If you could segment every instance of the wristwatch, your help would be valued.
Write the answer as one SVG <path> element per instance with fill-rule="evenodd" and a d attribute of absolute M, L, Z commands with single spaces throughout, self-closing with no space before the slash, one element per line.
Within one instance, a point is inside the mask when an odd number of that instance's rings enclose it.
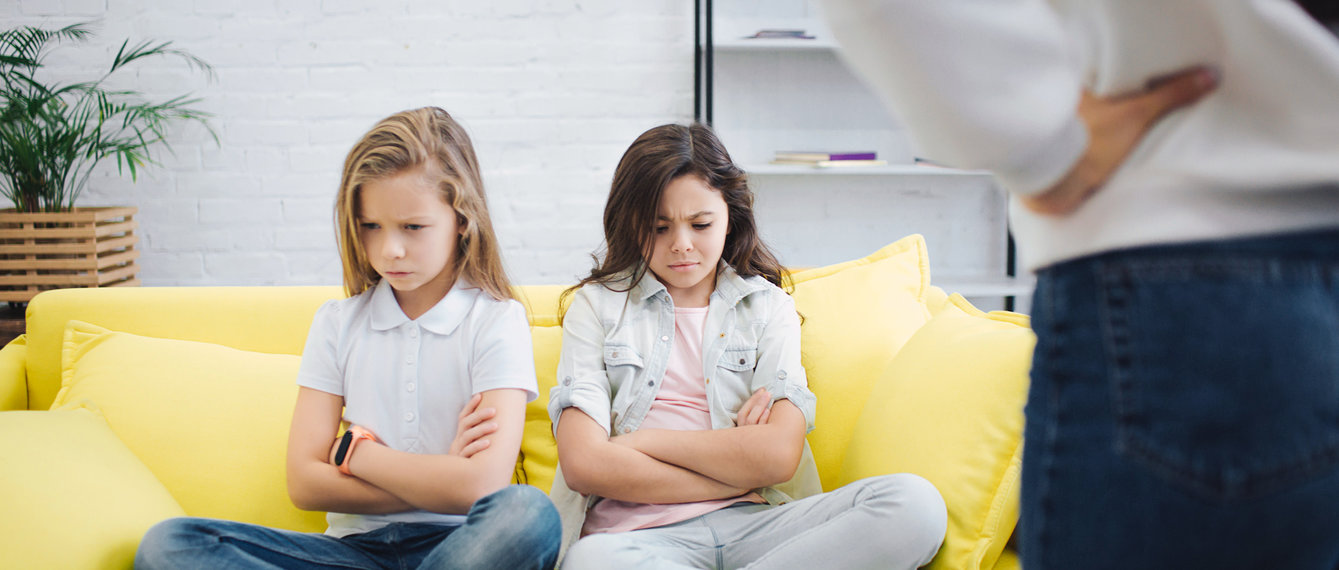
<path fill-rule="evenodd" d="M 351 425 L 341 438 L 340 442 L 335 454 L 334 462 L 340 472 L 346 475 L 352 475 L 349 469 L 350 458 L 357 443 L 362 440 L 376 440 L 376 437 L 369 431 L 357 425 Z"/>

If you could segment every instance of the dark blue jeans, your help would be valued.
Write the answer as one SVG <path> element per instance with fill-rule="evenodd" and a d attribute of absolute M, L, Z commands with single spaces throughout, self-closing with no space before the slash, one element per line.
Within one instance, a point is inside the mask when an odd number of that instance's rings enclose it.
<path fill-rule="evenodd" d="M 1038 336 L 1026 417 L 1019 552 L 1027 569 L 1281 568 L 1334 570 L 1339 567 L 1339 230 L 1126 250 L 1060 264 L 1040 271 L 1031 320 Z"/>
<path fill-rule="evenodd" d="M 337 538 L 328 535 L 295 532 L 231 521 L 199 518 L 171 518 L 151 528 L 141 543 L 135 561 L 135 568 L 378 568 L 553 569 L 562 539 L 558 512 L 543 492 L 530 486 L 513 485 L 475 502 L 464 525 L 394 524 L 366 533 Z"/>

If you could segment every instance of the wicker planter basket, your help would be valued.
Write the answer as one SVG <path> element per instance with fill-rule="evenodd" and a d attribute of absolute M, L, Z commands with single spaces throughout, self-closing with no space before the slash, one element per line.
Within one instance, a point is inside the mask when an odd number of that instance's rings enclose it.
<path fill-rule="evenodd" d="M 49 289 L 138 285 L 137 224 L 132 218 L 138 210 L 133 207 L 103 207 L 99 208 L 76 208 L 69 212 L 49 213 L 17 213 L 12 209 L 0 210 L 0 302 L 26 302 L 38 293 Z"/>

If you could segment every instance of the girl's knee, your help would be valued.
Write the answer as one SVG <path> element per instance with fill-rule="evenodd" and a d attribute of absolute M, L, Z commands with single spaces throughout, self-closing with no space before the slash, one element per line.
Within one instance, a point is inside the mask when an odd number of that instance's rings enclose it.
<path fill-rule="evenodd" d="M 887 508 L 889 531 L 927 549 L 933 554 L 943 542 L 947 529 L 947 506 L 938 489 L 928 480 L 915 474 L 899 473 L 866 479 L 878 497 L 877 502 L 883 502 Z"/>
<path fill-rule="evenodd" d="M 508 541 L 514 543 L 524 543 L 527 548 L 542 551 L 552 550 L 555 554 L 561 542 L 561 521 L 556 509 L 548 496 L 537 488 L 527 485 L 511 485 L 481 499 L 476 503 L 475 508 L 497 513 L 489 519 L 501 523 L 502 528 L 497 531 L 511 535 Z"/>
<path fill-rule="evenodd" d="M 171 568 L 179 566 L 173 561 L 174 554 L 190 548 L 192 540 L 199 536 L 196 519 L 185 517 L 178 517 L 161 521 L 150 528 L 143 537 L 137 549 L 134 564 L 135 568 Z"/>
<path fill-rule="evenodd" d="M 532 519 L 537 523 L 546 525 L 551 524 L 556 527 L 560 525 L 559 516 L 552 502 L 546 493 L 533 486 L 515 484 L 504 488 L 486 497 L 481 501 L 488 501 L 490 508 L 496 508 L 505 512 L 509 518 L 519 518 Z"/>
<path fill-rule="evenodd" d="M 636 559 L 633 546 L 619 534 L 600 533 L 588 535 L 582 538 L 569 548 L 563 560 L 563 568 L 568 569 L 600 568 L 613 567 L 628 567 L 623 563 L 633 563 Z"/>

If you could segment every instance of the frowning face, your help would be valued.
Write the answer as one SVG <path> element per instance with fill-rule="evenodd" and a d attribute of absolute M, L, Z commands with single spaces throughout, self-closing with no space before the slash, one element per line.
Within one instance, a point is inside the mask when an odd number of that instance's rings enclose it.
<path fill-rule="evenodd" d="M 694 175 L 686 175 L 673 179 L 665 188 L 658 206 L 649 269 L 667 289 L 677 307 L 705 307 L 715 286 L 717 266 L 721 258 L 728 232 L 728 208 L 720 192 L 710 187 L 702 177 Z"/>

